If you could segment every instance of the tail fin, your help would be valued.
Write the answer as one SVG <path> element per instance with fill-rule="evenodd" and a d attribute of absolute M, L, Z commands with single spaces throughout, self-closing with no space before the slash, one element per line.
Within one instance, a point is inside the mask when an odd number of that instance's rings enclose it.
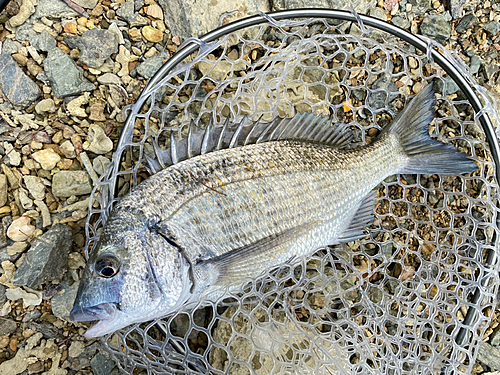
<path fill-rule="evenodd" d="M 428 126 L 434 117 L 434 111 L 433 106 L 435 103 L 433 84 L 431 83 L 426 86 L 409 104 L 396 118 L 390 126 L 384 130 L 383 134 L 394 134 L 398 139 L 404 153 L 409 157 L 409 161 L 403 168 L 400 173 L 415 174 L 461 174 L 476 171 L 479 167 L 464 153 L 459 151 L 454 146 L 444 144 L 430 137 L 428 131 Z"/>

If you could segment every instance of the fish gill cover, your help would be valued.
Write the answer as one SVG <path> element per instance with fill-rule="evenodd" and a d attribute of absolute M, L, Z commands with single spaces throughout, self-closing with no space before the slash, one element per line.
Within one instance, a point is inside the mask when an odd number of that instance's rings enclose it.
<path fill-rule="evenodd" d="M 499 263 L 486 266 L 488 251 L 494 251 L 498 233 L 496 168 L 482 129 L 472 107 L 458 87 L 430 57 L 392 35 L 349 22 L 310 18 L 278 22 L 267 16 L 267 22 L 228 34 L 213 43 L 205 44 L 152 86 L 133 107 L 114 160 L 94 191 L 87 229 L 89 252 L 95 244 L 115 202 L 137 184 L 159 170 L 156 145 L 168 150 L 172 135 L 179 140 L 188 136 L 191 120 L 203 129 L 211 120 L 220 127 L 227 118 L 268 121 L 307 112 L 350 124 L 354 145 L 370 144 L 420 90 L 432 81 L 437 91 L 436 115 L 428 130 L 433 138 L 453 145 L 476 161 L 480 171 L 464 176 L 406 175 L 391 176 L 378 186 L 373 223 L 362 240 L 319 250 L 295 265 L 285 264 L 264 277 L 244 283 L 240 289 L 228 291 L 214 302 L 200 301 L 196 308 L 183 309 L 165 318 L 126 327 L 102 339 L 120 367 L 126 373 L 168 374 L 173 373 L 250 374 L 469 374 L 496 302 Z M 481 96 L 486 111 L 492 108 L 488 97 Z M 497 117 L 490 113 L 496 125 Z"/>

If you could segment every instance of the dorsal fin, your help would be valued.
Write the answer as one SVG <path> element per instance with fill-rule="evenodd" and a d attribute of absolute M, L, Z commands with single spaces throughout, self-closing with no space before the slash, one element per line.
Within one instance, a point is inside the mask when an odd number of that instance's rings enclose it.
<path fill-rule="evenodd" d="M 204 131 L 202 130 L 192 121 L 186 138 L 176 140 L 174 132 L 171 132 L 171 146 L 166 149 L 161 149 L 156 138 L 152 138 L 153 148 L 156 158 L 146 155 L 149 172 L 153 174 L 169 166 L 192 157 L 217 150 L 244 146 L 251 144 L 281 140 L 292 140 L 327 144 L 333 147 L 343 148 L 347 146 L 352 135 L 348 130 L 349 124 L 341 123 L 333 125 L 328 117 L 319 117 L 309 113 L 297 114 L 291 118 L 277 118 L 270 122 L 264 122 L 260 120 L 252 122 L 246 116 L 237 122 L 231 122 L 229 116 L 221 126 L 214 126 L 212 118 Z"/>

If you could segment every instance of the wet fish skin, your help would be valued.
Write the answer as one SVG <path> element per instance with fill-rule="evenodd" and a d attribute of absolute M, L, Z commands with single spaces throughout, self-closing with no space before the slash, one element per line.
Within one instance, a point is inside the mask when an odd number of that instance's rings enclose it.
<path fill-rule="evenodd" d="M 321 143 L 291 140 L 278 140 L 215 151 L 180 162 L 161 171 L 139 185 L 117 204 L 89 261 L 80 286 L 72 315 L 73 320 L 83 320 L 87 317 L 98 317 L 100 322 L 87 332 L 88 337 L 103 335 L 134 322 L 145 321 L 168 314 L 185 304 L 194 303 L 204 294 L 210 298 L 229 286 L 238 286 L 243 280 L 255 277 L 279 264 L 310 253 L 320 247 L 361 237 L 372 211 L 374 202 L 372 189 L 388 176 L 398 173 L 464 173 L 474 171 L 478 167 L 453 147 L 430 139 L 427 128 L 433 116 L 432 106 L 434 102 L 432 88 L 428 88 L 416 97 L 374 144 L 349 150 Z M 120 266 L 115 276 L 106 278 L 98 275 L 95 264 L 110 254 L 117 259 Z"/>

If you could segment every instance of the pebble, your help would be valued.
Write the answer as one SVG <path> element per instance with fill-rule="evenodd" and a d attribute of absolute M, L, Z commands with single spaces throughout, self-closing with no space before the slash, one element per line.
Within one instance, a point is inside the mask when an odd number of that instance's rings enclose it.
<path fill-rule="evenodd" d="M 89 101 L 90 95 L 87 91 L 85 93 L 77 98 L 70 101 L 66 106 L 66 108 L 71 115 L 74 116 L 81 117 L 83 118 L 88 116 L 85 110 L 82 106 L 86 105 Z"/>
<path fill-rule="evenodd" d="M 451 34 L 451 27 L 450 23 L 445 20 L 443 16 L 435 14 L 426 14 L 420 26 L 421 33 L 427 36 L 432 39 L 434 39 L 439 42 L 443 43 L 449 39 Z"/>
<path fill-rule="evenodd" d="M 3 54 L 4 55 L 0 55 L 0 89 L 8 100 L 16 107 L 22 109 L 26 108 L 39 98 L 42 93 L 39 87 L 28 77 L 11 56 Z"/>
<path fill-rule="evenodd" d="M 35 111 L 39 114 L 44 114 L 48 112 L 50 113 L 54 113 L 56 109 L 53 99 L 49 98 L 47 99 L 41 100 L 35 107 Z"/>
<path fill-rule="evenodd" d="M 76 298 L 76 294 L 78 289 L 78 282 L 75 282 L 70 286 L 68 281 L 64 281 L 59 285 L 61 285 L 62 291 L 58 294 L 52 298 L 51 303 L 52 311 L 55 316 L 67 322 L 71 322 L 70 313 L 73 307 L 73 304 Z"/>
<path fill-rule="evenodd" d="M 95 89 L 95 85 L 83 77 L 83 70 L 75 64 L 71 57 L 58 48 L 55 48 L 49 52 L 47 57 L 44 61 L 44 69 L 48 79 L 51 83 L 54 94 L 57 98 L 62 98 L 67 96 L 76 95 L 87 91 L 91 91 Z"/>
<path fill-rule="evenodd" d="M 490 37 L 494 37 L 497 35 L 500 30 L 500 22 L 496 21 L 492 21 L 487 23 L 486 23 L 483 29 Z"/>
<path fill-rule="evenodd" d="M 7 231 L 7 236 L 12 240 L 18 242 L 23 241 L 27 241 L 34 232 L 36 228 L 35 226 L 31 225 L 31 219 L 25 216 L 21 216 L 12 222 Z"/>
<path fill-rule="evenodd" d="M 136 13 L 135 8 L 134 0 L 128 0 L 117 10 L 116 15 L 124 19 L 128 22 L 131 27 L 142 26 L 147 25 L 147 20 L 140 15 Z"/>
<path fill-rule="evenodd" d="M 110 159 L 107 158 L 101 155 L 99 155 L 93 160 L 92 164 L 93 168 L 95 171 L 99 176 L 103 174 L 108 168 L 111 162 Z"/>
<path fill-rule="evenodd" d="M 8 200 L 8 192 L 7 179 L 6 175 L 2 174 L 0 174 L 0 207 L 4 207 Z"/>
<path fill-rule="evenodd" d="M 163 65 L 165 61 L 170 58 L 169 52 L 163 52 L 145 60 L 142 64 L 137 67 L 137 73 L 144 77 L 148 79 L 152 77 Z"/>
<path fill-rule="evenodd" d="M 491 370 L 496 371 L 500 370 L 500 350 L 486 342 L 481 342 L 479 348 L 477 360 L 484 364 L 488 366 Z"/>
<path fill-rule="evenodd" d="M 90 364 L 94 375 L 109 375 L 115 366 L 114 361 L 110 357 L 109 353 L 105 350 L 101 350 L 91 359 Z"/>
<path fill-rule="evenodd" d="M 468 30 L 472 28 L 472 26 L 479 20 L 472 14 L 467 14 L 461 19 L 456 27 L 456 32 L 460 34 L 464 33 Z"/>
<path fill-rule="evenodd" d="M 49 52 L 57 47 L 57 43 L 54 37 L 46 30 L 44 30 L 41 34 L 34 37 L 30 39 L 30 44 L 39 51 L 45 52 Z"/>
<path fill-rule="evenodd" d="M 75 341 L 71 343 L 71 344 L 68 351 L 68 356 L 71 358 L 76 358 L 81 355 L 84 351 L 85 347 L 84 343 L 80 341 Z"/>
<path fill-rule="evenodd" d="M 22 0 L 21 3 L 18 14 L 10 18 L 8 22 L 10 27 L 14 28 L 23 25 L 28 19 L 31 15 L 35 13 L 35 8 L 33 2 L 30 0 Z"/>
<path fill-rule="evenodd" d="M 36 306 L 40 304 L 42 300 L 42 293 L 34 291 L 28 292 L 23 289 L 19 287 L 11 288 L 7 289 L 6 294 L 7 299 L 14 301 L 21 299 L 26 306 Z"/>
<path fill-rule="evenodd" d="M 94 124 L 89 127 L 87 141 L 83 143 L 83 148 L 88 151 L 92 152 L 96 154 L 105 154 L 113 149 L 113 143 L 109 137 L 105 133 L 102 127 Z"/>
<path fill-rule="evenodd" d="M 45 197 L 45 185 L 42 183 L 40 178 L 36 176 L 24 176 L 23 179 L 26 186 L 28 190 L 33 198 L 39 200 L 43 200 Z"/>
<path fill-rule="evenodd" d="M 90 194 L 92 190 L 88 173 L 84 171 L 61 171 L 54 174 L 52 182 L 52 193 L 57 197 L 69 197 L 73 195 L 81 195 Z"/>
<path fill-rule="evenodd" d="M 96 29 L 89 30 L 85 32 L 79 37 L 67 37 L 63 40 L 72 48 L 78 48 L 80 51 L 80 61 L 81 61 L 88 66 L 94 68 L 98 68 L 104 64 L 105 60 L 113 54 L 118 52 L 118 39 L 115 33 L 108 30 L 103 30 L 95 28 Z"/>
<path fill-rule="evenodd" d="M 7 247 L 7 254 L 12 256 L 23 252 L 28 248 L 28 244 L 25 242 L 14 242 L 12 245 Z"/>
<path fill-rule="evenodd" d="M 113 84 L 117 85 L 121 85 L 123 83 L 121 79 L 116 75 L 111 73 L 105 73 L 97 78 L 97 80 L 100 84 L 109 85 Z"/>
<path fill-rule="evenodd" d="M 60 224 L 56 224 L 43 234 L 36 238 L 23 261 L 15 273 L 14 285 L 33 288 L 50 280 L 61 277 L 67 269 L 67 260 L 70 249 L 72 245 L 72 231 L 68 226 Z"/>
<path fill-rule="evenodd" d="M 66 158 L 71 159 L 75 158 L 76 156 L 75 148 L 71 142 L 70 140 L 65 140 L 60 146 L 60 150 Z"/>
<path fill-rule="evenodd" d="M 142 34 L 146 40 L 155 43 L 159 43 L 163 38 L 163 34 L 161 31 L 150 26 L 146 26 L 142 28 Z"/>
<path fill-rule="evenodd" d="M 56 165 L 61 159 L 61 158 L 53 149 L 49 148 L 48 149 L 44 149 L 36 152 L 32 154 L 33 159 L 35 159 L 41 166 L 44 170 L 50 170 L 54 169 Z"/>

